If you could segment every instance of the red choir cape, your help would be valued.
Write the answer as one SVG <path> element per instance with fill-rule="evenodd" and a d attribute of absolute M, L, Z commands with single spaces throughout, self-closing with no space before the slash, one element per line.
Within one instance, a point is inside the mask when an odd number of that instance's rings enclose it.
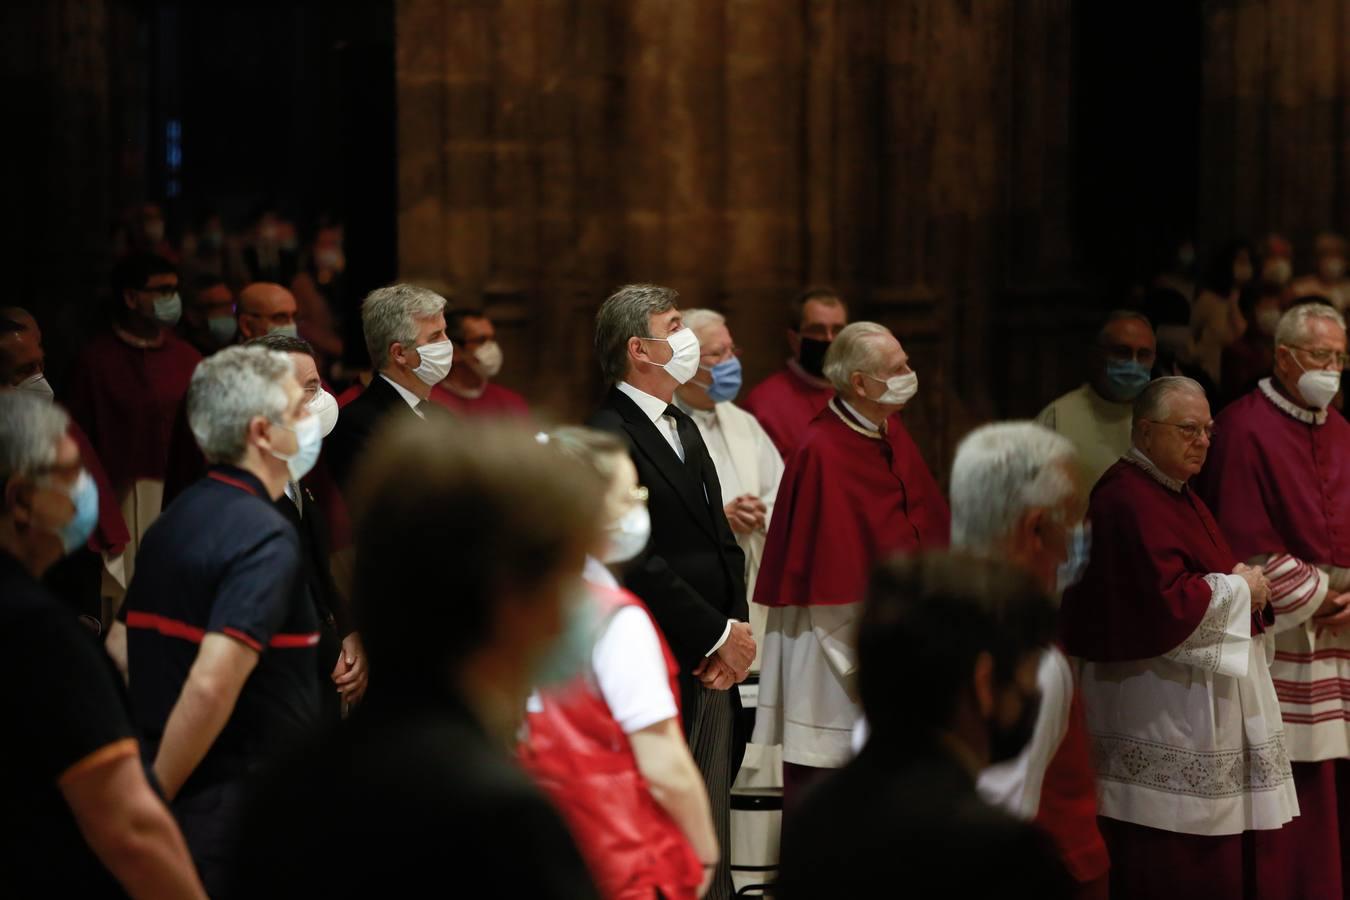
<path fill-rule="evenodd" d="M 1338 411 L 1329 408 L 1324 425 L 1305 424 L 1279 409 L 1259 388 L 1232 404 L 1217 418 L 1214 440 L 1204 469 L 1195 481 L 1196 491 L 1206 500 L 1238 558 L 1247 559 L 1259 554 L 1287 554 L 1310 564 L 1350 567 L 1350 425 Z"/>
<path fill-rule="evenodd" d="M 75 421 L 80 425 L 104 466 L 117 500 L 140 479 L 164 479 L 175 415 L 186 394 L 190 379 L 201 356 L 196 350 L 166 329 L 160 347 L 143 349 L 130 346 L 110 331 L 93 337 L 79 354 L 68 381 L 69 389 L 64 401 Z"/>
<path fill-rule="evenodd" d="M 757 419 L 777 448 L 785 462 L 800 442 L 807 427 L 834 395 L 834 388 L 811 383 L 790 368 L 784 368 L 766 379 L 749 392 L 741 405 Z"/>
<path fill-rule="evenodd" d="M 950 516 L 946 501 L 897 414 L 888 420 L 885 438 L 865 435 L 861 426 L 840 417 L 850 415 L 835 402 L 828 404 L 808 426 L 782 477 L 758 578 L 754 602 L 768 606 L 841 605 L 863 601 L 873 565 L 889 555 L 946 546 L 949 540 Z"/>
<path fill-rule="evenodd" d="M 429 399 L 454 413 L 471 416 L 496 417 L 525 417 L 529 415 L 529 406 L 520 394 L 488 381 L 481 396 L 472 399 L 459 396 L 438 384 L 433 387 Z"/>
<path fill-rule="evenodd" d="M 1158 657 L 1182 644 L 1197 628 L 1211 604 L 1212 591 L 1204 576 L 1210 573 L 1230 574 L 1238 561 L 1204 503 L 1188 486 L 1175 493 L 1130 461 L 1122 460 L 1106 471 L 1092 492 L 1088 514 L 1093 530 L 1090 562 L 1082 580 L 1064 594 L 1061 611 L 1064 644 L 1068 654 L 1099 662 L 1133 661 Z M 1254 621 L 1254 634 L 1273 618 Z"/>
<path fill-rule="evenodd" d="M 121 552 L 129 542 L 130 535 L 120 508 L 119 500 L 97 455 L 84 432 L 73 419 L 68 426 L 68 434 L 77 444 L 83 466 L 97 485 L 99 493 L 99 514 L 97 526 L 88 541 L 87 548 L 97 553 L 107 552 L 114 555 Z"/>

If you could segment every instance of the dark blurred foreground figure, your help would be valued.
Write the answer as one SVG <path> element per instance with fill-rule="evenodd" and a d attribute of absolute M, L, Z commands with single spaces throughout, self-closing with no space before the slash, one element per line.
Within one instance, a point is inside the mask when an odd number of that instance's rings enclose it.
<path fill-rule="evenodd" d="M 956 897 L 1068 897 L 1069 882 L 1046 835 L 983 802 L 975 792 L 976 777 L 989 763 L 1016 757 L 1032 733 L 1039 701 L 1036 674 L 1041 654 L 1055 635 L 1055 612 L 1051 602 L 1028 575 L 1005 564 L 942 551 L 884 563 L 874 572 L 859 627 L 859 694 L 873 732 L 862 752 L 844 767 L 809 788 L 785 832 L 777 895 L 780 899 L 882 896 L 911 886 L 920 893 Z"/>
<path fill-rule="evenodd" d="M 335 734 L 324 735 L 285 765 L 258 793 L 246 823 L 237 890 L 248 897 L 400 897 L 439 892 L 538 898 L 590 898 L 598 895 L 561 817 L 510 759 L 509 752 L 532 680 L 562 634 L 587 551 L 599 546 L 603 487 L 597 474 L 540 444 L 528 432 L 504 425 L 469 425 L 436 418 L 393 423 L 373 444 L 352 482 L 356 516 L 355 613 L 374 669 L 380 673 L 366 700 Z M 326 864 L 335 848 L 351 848 L 338 865 Z M 485 879 L 496 886 L 489 892 L 467 887 Z"/>
<path fill-rule="evenodd" d="M 147 780 L 117 674 L 95 639 L 36 580 L 56 562 L 86 542 L 98 519 L 98 490 L 81 461 L 65 412 L 45 399 L 19 390 L 0 393 L 0 645 L 16 687 L 8 701 L 7 737 L 0 752 L 4 804 L 0 804 L 0 894 L 16 897 L 136 897 L 205 897 L 178 826 Z"/>

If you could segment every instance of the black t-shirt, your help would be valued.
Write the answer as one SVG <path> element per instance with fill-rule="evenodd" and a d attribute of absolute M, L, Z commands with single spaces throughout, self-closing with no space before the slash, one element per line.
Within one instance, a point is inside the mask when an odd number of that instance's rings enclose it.
<path fill-rule="evenodd" d="M 448 695 L 434 695 L 423 686 L 394 686 L 385 678 L 335 733 L 318 737 L 274 772 L 259 787 L 242 830 L 236 893 L 253 898 L 319 897 L 324 899 L 427 896 L 438 886 L 451 895 L 587 900 L 598 896 L 586 866 L 559 813 L 499 747 L 494 746 L 460 701 Z M 493 891 L 458 890 L 455 885 L 494 884 Z M 334 862 L 334 848 L 353 848 Z"/>
<path fill-rule="evenodd" d="M 185 796 L 202 786 L 240 777 L 272 760 L 316 722 L 319 706 L 317 647 L 320 639 L 318 615 L 301 579 L 299 540 L 292 525 L 274 507 L 261 483 L 246 471 L 219 466 L 177 498 L 148 531 L 137 555 L 136 571 L 120 616 L 127 626 L 130 691 L 135 722 L 150 748 L 156 748 L 206 633 L 222 633 L 259 651 L 260 661 L 247 680 L 224 729 L 182 789 Z"/>
<path fill-rule="evenodd" d="M 8 555 L 0 553 L 0 658 L 4 658 L 8 679 L 5 737 L 0 744 L 0 893 L 17 897 L 44 896 L 117 897 L 125 894 L 85 843 L 59 785 L 119 756 L 139 756 L 119 676 L 93 634 Z"/>

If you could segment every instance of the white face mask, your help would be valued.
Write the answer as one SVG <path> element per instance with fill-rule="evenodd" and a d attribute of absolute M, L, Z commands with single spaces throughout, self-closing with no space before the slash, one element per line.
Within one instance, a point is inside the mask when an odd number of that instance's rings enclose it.
<path fill-rule="evenodd" d="M 453 343 L 447 339 L 435 343 L 423 345 L 415 348 L 419 354 L 420 364 L 412 370 L 414 375 L 425 384 L 433 386 L 444 380 L 451 368 L 453 357 Z"/>
<path fill-rule="evenodd" d="M 1275 258 L 1266 264 L 1264 270 L 1264 276 L 1267 281 L 1276 285 L 1285 285 L 1292 277 L 1292 268 L 1290 262 L 1283 258 Z"/>
<path fill-rule="evenodd" d="M 691 380 L 698 370 L 700 355 L 700 346 L 697 336 L 690 328 L 684 328 L 665 338 L 647 338 L 642 340 L 667 342 L 672 349 L 672 358 L 667 362 L 662 364 L 662 368 L 682 385 Z"/>
<path fill-rule="evenodd" d="M 340 411 L 335 397 L 320 387 L 308 405 L 309 412 L 320 422 L 322 436 L 327 437 L 333 430 L 338 420 Z"/>
<path fill-rule="evenodd" d="M 870 375 L 865 376 L 886 385 L 887 389 L 883 394 L 875 398 L 875 402 L 887 405 L 905 405 L 917 394 L 918 386 L 917 374 L 913 372 L 897 375 L 884 380 Z"/>
<path fill-rule="evenodd" d="M 297 439 L 297 450 L 291 454 L 284 454 L 273 450 L 272 455 L 286 462 L 289 475 L 293 481 L 298 482 L 311 471 L 321 452 L 322 440 L 321 425 L 317 417 L 311 415 L 302 419 L 292 427 L 278 424 L 278 427 L 294 432 Z"/>
<path fill-rule="evenodd" d="M 625 562 L 634 558 L 644 550 L 650 538 L 651 524 L 650 516 L 646 503 L 639 503 L 633 507 L 618 520 L 607 528 L 609 545 L 601 561 L 607 564 L 615 564 Z"/>
<path fill-rule="evenodd" d="M 1306 368 L 1297 383 L 1299 392 L 1307 404 L 1316 409 L 1326 409 L 1339 391 L 1342 372 L 1321 370 L 1307 371 Z M 1296 364 L 1302 368 L 1295 357 Z"/>
<path fill-rule="evenodd" d="M 475 367 L 481 376 L 488 379 L 494 378 L 501 370 L 503 362 L 503 354 L 499 344 L 495 341 L 487 341 L 478 348 L 473 355 Z"/>
<path fill-rule="evenodd" d="M 1340 257 L 1329 257 L 1322 260 L 1320 267 L 1320 272 L 1322 277 L 1325 281 L 1332 282 L 1339 281 L 1345 273 L 1345 260 Z"/>
<path fill-rule="evenodd" d="M 36 373 L 15 386 L 15 390 L 29 392 L 48 402 L 54 401 L 54 392 L 43 373 Z"/>

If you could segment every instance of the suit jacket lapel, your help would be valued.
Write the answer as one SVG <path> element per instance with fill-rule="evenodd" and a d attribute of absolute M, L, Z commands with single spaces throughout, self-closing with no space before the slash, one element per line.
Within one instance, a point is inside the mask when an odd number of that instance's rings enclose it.
<path fill-rule="evenodd" d="M 700 526 L 712 536 L 716 537 L 704 495 L 705 486 L 695 469 L 686 465 L 639 407 L 620 391 L 613 389 L 611 393 L 611 404 L 624 417 L 625 427 L 638 451 L 648 458 L 654 467 L 676 492 Z"/>

